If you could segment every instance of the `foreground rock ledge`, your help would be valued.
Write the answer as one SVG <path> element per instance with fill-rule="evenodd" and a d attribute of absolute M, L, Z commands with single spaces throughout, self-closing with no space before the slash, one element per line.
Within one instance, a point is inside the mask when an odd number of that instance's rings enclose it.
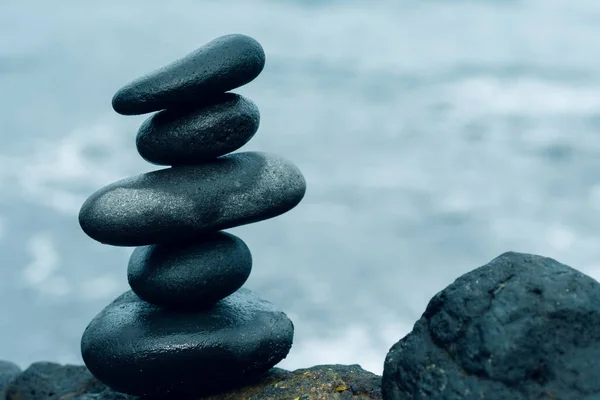
<path fill-rule="evenodd" d="M 320 365 L 305 369 L 291 371 L 275 368 L 259 380 L 237 389 L 216 395 L 202 397 L 195 399 L 217 400 L 335 400 L 382 399 L 380 386 L 381 377 L 364 370 L 358 365 Z M 84 366 L 64 365 L 46 362 L 39 362 L 33 364 L 5 386 L 6 400 L 131 400 L 140 398 L 115 392 L 94 378 Z M 172 399 L 185 400 L 181 396 Z"/>

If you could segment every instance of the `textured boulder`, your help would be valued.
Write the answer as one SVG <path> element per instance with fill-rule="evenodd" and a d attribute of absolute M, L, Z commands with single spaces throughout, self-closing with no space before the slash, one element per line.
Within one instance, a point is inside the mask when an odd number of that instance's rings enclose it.
<path fill-rule="evenodd" d="M 141 300 L 131 291 L 126 292 L 110 304 L 93 319 L 84 332 L 81 344 L 82 354 L 85 364 L 96 377 L 117 391 L 137 395 L 163 395 L 177 393 L 200 395 L 206 392 L 229 389 L 267 371 L 287 356 L 293 342 L 293 324 L 284 313 L 249 290 L 242 288 L 230 296 L 205 309 L 191 312 L 159 307 Z"/>
<path fill-rule="evenodd" d="M 250 274 L 252 266 L 252 259 L 250 251 L 244 242 L 236 236 L 222 232 L 218 232 L 191 243 L 180 243 L 142 246 L 135 249 L 130 258 L 128 268 L 128 281 L 131 288 L 142 300 L 158 305 L 183 309 L 196 309 L 205 307 L 235 292 L 245 283 Z"/>
<path fill-rule="evenodd" d="M 113 109 L 118 113 L 125 115 L 143 114 L 164 109 L 187 107 L 191 104 L 202 104 L 223 93 L 241 86 L 255 79 L 264 68 L 265 56 L 262 46 L 253 38 L 239 34 L 230 34 L 215 39 L 184 57 L 156 71 L 137 79 L 120 89 L 114 96 L 112 100 Z"/>
<path fill-rule="evenodd" d="M 306 183 L 301 173 L 295 165 L 276 155 L 259 152 L 243 152 L 225 156 L 201 165 L 168 168 L 143 174 L 113 183 L 97 191 L 86 200 L 79 213 L 79 222 L 84 232 L 94 239 L 106 244 L 128 246 L 136 246 L 188 240 L 199 235 L 260 221 L 283 214 L 297 205 L 305 195 Z"/>
<path fill-rule="evenodd" d="M 7 361 L 0 360 L 0 399 L 3 399 L 5 388 L 8 383 L 15 377 L 21 373 L 21 369 L 15 364 L 11 362 Z"/>
<path fill-rule="evenodd" d="M 258 129 L 260 120 L 260 114 L 258 109 L 252 101 L 236 94 L 226 93 L 215 98 L 212 103 L 188 109 L 169 109 L 158 112 L 144 122 L 139 129 L 136 139 L 136 144 L 139 154 L 147 161 L 155 164 L 170 165 L 194 165 L 230 153 L 240 148 L 252 138 Z"/>
<path fill-rule="evenodd" d="M 552 259 L 534 255 L 510 252 L 502 255 L 483 266 L 462 276 L 434 297 L 412 331 L 392 347 L 385 360 L 382 388 L 385 400 L 412 399 L 461 400 L 518 400 L 541 399 L 582 400 L 600 399 L 600 284 L 582 273 Z"/>
<path fill-rule="evenodd" d="M 382 400 L 380 385 L 381 377 L 366 371 L 357 365 L 320 365 L 309 368 L 291 371 L 275 368 L 254 381 L 236 389 L 202 397 L 190 397 L 174 396 L 155 398 L 153 400 L 229 400 L 288 400 L 292 399 L 313 400 Z M 29 379 L 20 379 L 11 384 L 11 392 L 7 400 L 134 400 L 140 398 L 114 391 L 93 377 L 84 366 L 65 366 L 49 363 L 35 363 L 22 376 L 29 376 Z M 39 365 L 46 365 L 41 370 Z M 38 379 L 30 379 L 37 375 Z"/>

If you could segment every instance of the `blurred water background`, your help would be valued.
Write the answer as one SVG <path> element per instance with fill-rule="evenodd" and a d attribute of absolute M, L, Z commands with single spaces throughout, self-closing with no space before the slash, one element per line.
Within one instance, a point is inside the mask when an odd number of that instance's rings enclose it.
<path fill-rule="evenodd" d="M 122 84 L 184 55 L 219 35 L 236 32 L 249 34 L 264 44 L 268 62 L 261 77 L 237 91 L 251 98 L 262 112 L 260 132 L 243 150 L 273 151 L 295 161 L 309 181 L 306 198 L 295 210 L 279 218 L 231 230 L 247 242 L 254 256 L 254 268 L 247 285 L 286 311 L 296 324 L 295 346 L 281 367 L 296 368 L 321 363 L 357 363 L 380 374 L 387 349 L 411 328 L 432 296 L 460 275 L 511 249 L 554 257 L 597 278 L 600 274 L 600 4 L 597 0 L 448 1 L 249 1 L 61 0 L 1 0 L 0 15 L 0 357 L 26 366 L 37 359 L 80 364 L 79 339 L 86 324 L 109 302 L 127 288 L 126 265 L 131 249 L 104 246 L 84 236 L 77 223 L 78 208 L 90 193 L 115 180 L 154 169 L 137 155 L 133 138 L 144 117 L 122 117 L 111 111 L 110 98 Z"/>

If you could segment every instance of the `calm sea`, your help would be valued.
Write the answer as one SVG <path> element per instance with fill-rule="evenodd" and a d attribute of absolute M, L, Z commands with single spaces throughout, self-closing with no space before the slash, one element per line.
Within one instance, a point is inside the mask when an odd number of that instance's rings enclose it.
<path fill-rule="evenodd" d="M 254 254 L 254 269 L 247 285 L 286 311 L 296 324 L 296 343 L 281 367 L 296 368 L 321 363 L 358 363 L 379 374 L 388 348 L 409 331 L 433 295 L 464 273 L 509 250 L 549 255 L 596 277 L 600 276 L 600 4 L 597 0 L 449 1 L 233 1 L 1 0 L 0 13 L 0 358 L 16 361 L 23 367 L 36 360 L 80 363 L 79 340 L 85 325 L 109 302 L 126 289 L 126 265 L 131 249 L 103 246 L 84 236 L 77 223 L 78 208 L 89 194 L 112 181 L 156 168 L 144 162 L 136 153 L 133 137 L 144 117 L 119 117 L 109 106 L 113 93 L 126 82 L 184 55 L 219 35 L 236 32 L 248 34 L 261 41 L 267 54 L 267 67 L 258 79 L 238 91 L 255 101 L 262 112 L 261 129 L 244 149 L 276 152 L 296 162 L 309 182 L 306 198 L 295 210 L 279 218 L 231 230 L 245 240 Z"/>

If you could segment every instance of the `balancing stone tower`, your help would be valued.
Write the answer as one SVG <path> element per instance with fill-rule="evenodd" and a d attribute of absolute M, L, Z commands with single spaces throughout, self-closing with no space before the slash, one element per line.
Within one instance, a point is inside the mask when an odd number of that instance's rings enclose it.
<path fill-rule="evenodd" d="M 250 37 L 235 34 L 217 38 L 185 57 L 118 90 L 112 101 L 114 110 L 123 115 L 136 115 L 158 111 L 142 124 L 136 138 L 137 148 L 141 156 L 149 162 L 171 167 L 115 182 L 92 194 L 82 206 L 78 219 L 84 232 L 97 241 L 116 246 L 137 246 L 129 260 L 128 277 L 131 290 L 118 297 L 94 318 L 84 332 L 81 344 L 83 359 L 92 374 L 115 390 L 134 395 L 203 394 L 227 389 L 259 376 L 287 356 L 293 342 L 293 324 L 284 313 L 243 286 L 252 268 L 251 253 L 242 240 L 221 230 L 268 219 L 289 211 L 301 201 L 305 192 L 305 179 L 293 164 L 275 155 L 258 152 L 243 152 L 227 155 L 247 143 L 259 128 L 259 111 L 251 101 L 239 95 L 227 92 L 254 80 L 264 68 L 265 56 L 261 45 Z"/>

